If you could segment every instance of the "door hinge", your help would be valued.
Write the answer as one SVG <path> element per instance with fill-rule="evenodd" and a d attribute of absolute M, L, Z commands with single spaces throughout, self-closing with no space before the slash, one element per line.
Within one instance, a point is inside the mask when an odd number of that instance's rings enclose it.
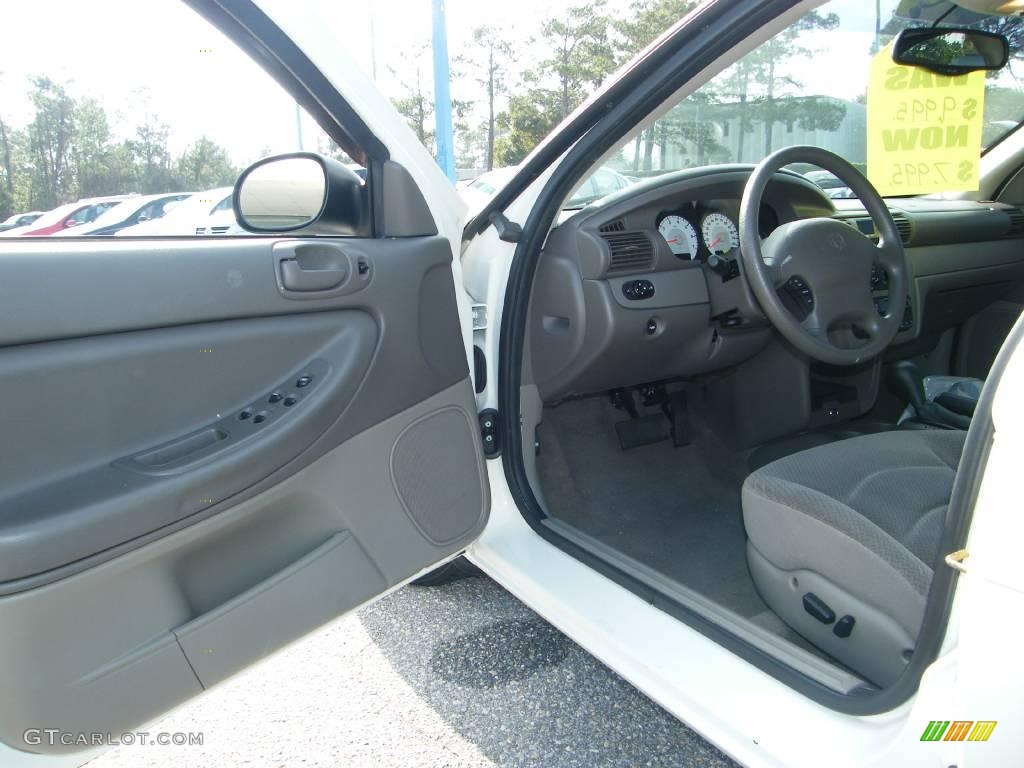
<path fill-rule="evenodd" d="M 945 556 L 945 563 L 955 570 L 961 573 L 967 573 L 965 562 L 969 556 L 969 551 L 966 549 L 960 549 Z"/>
<path fill-rule="evenodd" d="M 500 240 L 507 242 L 514 243 L 518 242 L 522 234 L 522 228 L 519 224 L 512 222 L 506 217 L 502 211 L 492 211 L 489 216 L 490 223 L 494 226 Z"/>
<path fill-rule="evenodd" d="M 486 304 L 471 304 L 472 320 L 472 331 L 484 330 L 487 328 L 488 316 Z"/>
<path fill-rule="evenodd" d="M 490 459 L 500 456 L 501 450 L 501 444 L 498 415 L 498 411 L 494 409 L 487 409 L 480 412 L 478 416 L 483 446 L 483 452 L 486 458 Z"/>

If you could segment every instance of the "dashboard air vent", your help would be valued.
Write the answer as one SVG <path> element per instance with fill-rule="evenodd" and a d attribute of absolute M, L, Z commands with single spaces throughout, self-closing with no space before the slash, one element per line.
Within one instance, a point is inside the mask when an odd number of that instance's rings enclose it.
<path fill-rule="evenodd" d="M 618 220 L 603 224 L 599 228 L 599 232 L 603 233 L 620 232 L 625 231 L 625 226 L 622 220 Z"/>
<path fill-rule="evenodd" d="M 1010 226 L 1005 237 L 1015 238 L 1024 235 L 1024 210 L 1014 207 L 1006 209 L 1006 213 L 1010 219 Z"/>
<path fill-rule="evenodd" d="M 905 245 L 910 241 L 913 229 L 911 223 L 904 213 L 894 212 L 892 216 L 900 235 L 901 241 Z"/>
<path fill-rule="evenodd" d="M 608 242 L 611 254 L 609 273 L 630 273 L 648 270 L 652 266 L 654 255 L 653 244 L 647 235 L 642 232 L 624 232 L 605 235 L 604 239 Z"/>

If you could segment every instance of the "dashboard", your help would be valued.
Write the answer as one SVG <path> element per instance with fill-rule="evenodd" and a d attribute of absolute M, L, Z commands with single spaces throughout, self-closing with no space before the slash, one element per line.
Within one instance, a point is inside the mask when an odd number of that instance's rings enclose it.
<path fill-rule="evenodd" d="M 775 335 L 741 275 L 738 217 L 741 197 L 752 166 L 726 165 L 680 171 L 650 179 L 615 193 L 563 219 L 550 234 L 538 266 L 531 301 L 529 334 L 532 375 L 545 401 L 714 372 L 734 367 L 762 351 Z M 1024 280 L 1024 211 L 999 204 L 913 198 L 888 201 L 906 247 L 912 287 L 895 346 L 926 342 L 983 306 L 1014 280 Z M 875 227 L 858 201 L 834 201 L 801 174 L 780 170 L 767 185 L 759 214 L 759 232 L 765 238 L 781 224 L 808 217 L 835 217 L 871 237 Z M 888 275 L 876 270 L 869 287 L 880 313 L 888 308 Z M 802 286 L 780 287 L 780 296 L 795 314 L 801 312 Z"/>

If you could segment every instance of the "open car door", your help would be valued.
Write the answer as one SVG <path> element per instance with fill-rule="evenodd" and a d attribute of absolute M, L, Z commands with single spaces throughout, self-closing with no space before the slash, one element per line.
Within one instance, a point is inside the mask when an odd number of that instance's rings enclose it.
<path fill-rule="evenodd" d="M 136 728 L 288 643 L 462 551 L 486 525 L 489 500 L 463 330 L 452 246 L 460 236 L 457 197 L 392 108 L 359 77 L 352 101 L 344 91 L 346 61 L 316 62 L 291 35 L 251 2 L 193 2 L 192 7 L 254 58 L 340 143 L 362 152 L 370 214 L 364 235 L 353 237 L 56 238 L 8 239 L 0 247 L 3 321 L 0 325 L 0 621 L 0 765 L 47 763 L 24 755 L 81 752 L 95 745 L 94 734 L 119 734 Z M 291 290 L 282 281 L 282 265 L 307 242 L 341 255 L 353 266 L 346 289 Z M 337 50 L 337 41 L 321 40 L 321 51 Z"/>

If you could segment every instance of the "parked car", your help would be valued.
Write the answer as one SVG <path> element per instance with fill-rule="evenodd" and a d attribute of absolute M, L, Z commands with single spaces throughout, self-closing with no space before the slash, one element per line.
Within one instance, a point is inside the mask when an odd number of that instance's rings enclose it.
<path fill-rule="evenodd" d="M 116 206 L 131 196 L 125 195 L 83 199 L 60 206 L 43 214 L 29 225 L 13 229 L 0 233 L 0 237 L 35 237 L 46 236 L 93 222 L 108 209 Z"/>
<path fill-rule="evenodd" d="M 144 222 L 128 227 L 117 232 L 117 236 L 178 236 L 196 234 L 197 227 L 204 226 L 210 215 L 219 210 L 230 209 L 233 187 L 220 187 L 193 194 L 187 198 L 165 208 L 166 212 L 163 217 Z"/>
<path fill-rule="evenodd" d="M 814 183 L 820 188 L 832 199 L 850 199 L 855 198 L 855 194 L 847 184 L 830 171 L 820 170 L 814 170 L 804 174 L 805 177 Z"/>
<path fill-rule="evenodd" d="M 126 227 L 162 218 L 168 206 L 188 198 L 193 193 L 170 193 L 149 195 L 131 198 L 106 210 L 92 222 L 56 233 L 55 236 L 113 236 Z"/>
<path fill-rule="evenodd" d="M 608 167 L 602 167 L 586 178 L 566 204 L 566 208 L 581 207 L 588 203 L 629 186 L 633 183 L 629 178 Z M 486 172 L 462 187 L 457 186 L 458 191 L 472 213 L 483 207 L 497 191 L 516 175 L 519 167 L 511 166 Z"/>
<path fill-rule="evenodd" d="M 456 187 L 461 197 L 467 204 L 471 212 L 481 209 L 491 198 L 499 188 L 516 175 L 517 171 L 516 165 L 502 168 L 493 169 L 484 173 L 472 180 Z"/>
<path fill-rule="evenodd" d="M 34 211 L 26 213 L 14 214 L 0 224 L 0 232 L 27 226 L 43 215 L 43 211 Z"/>
<path fill-rule="evenodd" d="M 230 196 L 224 205 L 218 206 L 206 219 L 199 222 L 195 228 L 194 235 L 227 235 L 248 234 L 247 230 L 243 229 L 237 222 L 231 203 Z"/>

